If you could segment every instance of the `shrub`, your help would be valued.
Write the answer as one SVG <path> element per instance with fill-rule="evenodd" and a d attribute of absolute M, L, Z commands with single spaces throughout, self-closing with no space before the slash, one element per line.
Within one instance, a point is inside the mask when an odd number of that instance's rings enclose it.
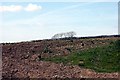
<path fill-rule="evenodd" d="M 119 50 L 120 48 L 120 40 L 116 40 L 118 41 L 115 41 L 115 48 Z"/>
<path fill-rule="evenodd" d="M 52 53 L 52 51 L 47 47 L 46 47 L 43 52 L 46 53 Z"/>

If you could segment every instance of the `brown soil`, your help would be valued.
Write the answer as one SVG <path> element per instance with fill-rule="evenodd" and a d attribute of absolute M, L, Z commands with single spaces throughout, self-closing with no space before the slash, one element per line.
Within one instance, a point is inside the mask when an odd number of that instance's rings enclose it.
<path fill-rule="evenodd" d="M 4 43 L 2 49 L 2 65 L 3 69 L 2 70 L 2 74 L 3 78 L 44 78 L 48 79 L 53 78 L 118 78 L 118 73 L 98 73 L 92 70 L 88 69 L 80 68 L 79 66 L 65 65 L 61 63 L 59 64 L 54 63 L 50 62 L 43 61 L 39 61 L 39 58 L 45 58 L 59 56 L 65 56 L 70 54 L 71 52 L 78 51 L 94 47 L 99 46 L 110 44 L 110 43 L 112 40 L 116 40 L 120 37 L 110 37 L 108 38 L 99 38 L 81 39 L 77 39 L 59 40 L 49 40 L 33 41 L 29 42 L 11 43 Z"/>

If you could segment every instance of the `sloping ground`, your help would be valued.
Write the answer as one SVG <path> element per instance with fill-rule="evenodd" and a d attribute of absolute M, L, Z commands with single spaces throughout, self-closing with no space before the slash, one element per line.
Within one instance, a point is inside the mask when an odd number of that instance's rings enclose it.
<path fill-rule="evenodd" d="M 65 56 L 70 54 L 71 52 L 78 51 L 94 47 L 98 46 L 107 45 L 113 40 L 116 40 L 120 38 L 118 37 L 110 37 L 106 38 L 99 38 L 81 39 L 76 39 L 58 40 L 47 40 L 39 41 L 27 42 L 15 43 L 3 44 L 2 61 L 3 61 L 2 66 L 3 66 L 2 75 L 5 78 L 48 78 L 46 79 L 58 77 L 59 78 L 67 78 L 65 77 L 71 78 L 75 77 L 76 78 L 118 78 L 118 73 L 97 73 L 91 70 L 87 69 L 80 68 L 79 66 L 75 66 L 59 64 L 54 63 L 50 62 L 43 61 L 39 61 L 39 59 L 51 57 L 58 56 Z"/>
<path fill-rule="evenodd" d="M 57 57 L 45 58 L 41 60 L 48 61 L 49 61 L 57 63 L 62 63 L 66 65 L 68 64 L 71 65 L 77 65 L 84 68 L 87 68 L 95 70 L 97 72 L 106 72 L 110 73 L 112 72 L 116 72 L 120 71 L 120 64 L 119 66 L 120 62 L 120 40 L 117 40 L 112 42 L 108 45 L 102 46 L 88 49 L 86 50 L 81 51 L 72 53 L 66 56 L 61 56 Z"/>
<path fill-rule="evenodd" d="M 70 78 L 118 78 L 118 73 L 97 73 L 91 70 L 87 69 L 80 68 L 79 66 L 65 66 L 62 64 L 57 64 L 49 62 L 39 61 L 41 62 L 30 62 L 26 60 L 27 61 L 22 61 L 18 63 L 15 62 L 15 61 L 11 63 L 10 63 L 7 65 L 5 65 L 10 67 L 8 68 L 9 67 L 3 68 L 6 70 L 3 70 L 3 77 L 6 78 L 6 77 L 9 78 L 7 77 L 12 78 L 48 78 L 46 79 L 55 78 L 67 78 L 65 77 Z"/>

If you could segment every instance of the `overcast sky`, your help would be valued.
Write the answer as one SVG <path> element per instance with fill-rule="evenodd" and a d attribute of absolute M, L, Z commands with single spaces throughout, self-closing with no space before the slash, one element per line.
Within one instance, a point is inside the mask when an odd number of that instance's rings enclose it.
<path fill-rule="evenodd" d="M 118 34 L 118 3 L 116 2 L 23 2 L 6 2 L 0 4 L 0 16 L 1 20 L 0 22 L 1 28 L 0 30 L 2 38 L 1 38 L 0 42 L 10 42 L 27 41 L 39 39 L 47 39 L 51 38 L 54 34 L 59 33 L 73 31 L 75 31 L 79 37 L 83 36 L 87 36 L 106 35 L 111 35 Z"/>

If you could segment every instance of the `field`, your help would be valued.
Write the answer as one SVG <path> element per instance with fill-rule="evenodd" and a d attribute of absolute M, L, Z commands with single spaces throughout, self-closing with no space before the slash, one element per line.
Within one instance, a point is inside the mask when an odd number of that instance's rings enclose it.
<path fill-rule="evenodd" d="M 71 53 L 70 55 L 63 57 L 55 57 L 43 59 L 46 61 L 50 61 L 58 63 L 62 63 L 67 64 L 77 65 L 81 67 L 93 69 L 97 72 L 116 72 L 120 71 L 120 64 L 119 66 L 120 62 L 120 40 L 115 41 L 111 42 L 111 44 L 105 46 L 93 48 L 77 52 Z"/>
<path fill-rule="evenodd" d="M 116 36 L 101 36 L 95 37 L 69 38 L 56 39 L 40 40 L 28 41 L 24 42 L 12 43 L 2 43 L 2 67 L 3 67 L 2 71 L 2 75 L 4 79 L 7 78 L 39 78 L 43 79 L 60 78 L 118 78 L 118 74 L 120 70 L 120 65 L 119 67 L 120 61 L 120 36 L 118 35 L 114 35 Z"/>

